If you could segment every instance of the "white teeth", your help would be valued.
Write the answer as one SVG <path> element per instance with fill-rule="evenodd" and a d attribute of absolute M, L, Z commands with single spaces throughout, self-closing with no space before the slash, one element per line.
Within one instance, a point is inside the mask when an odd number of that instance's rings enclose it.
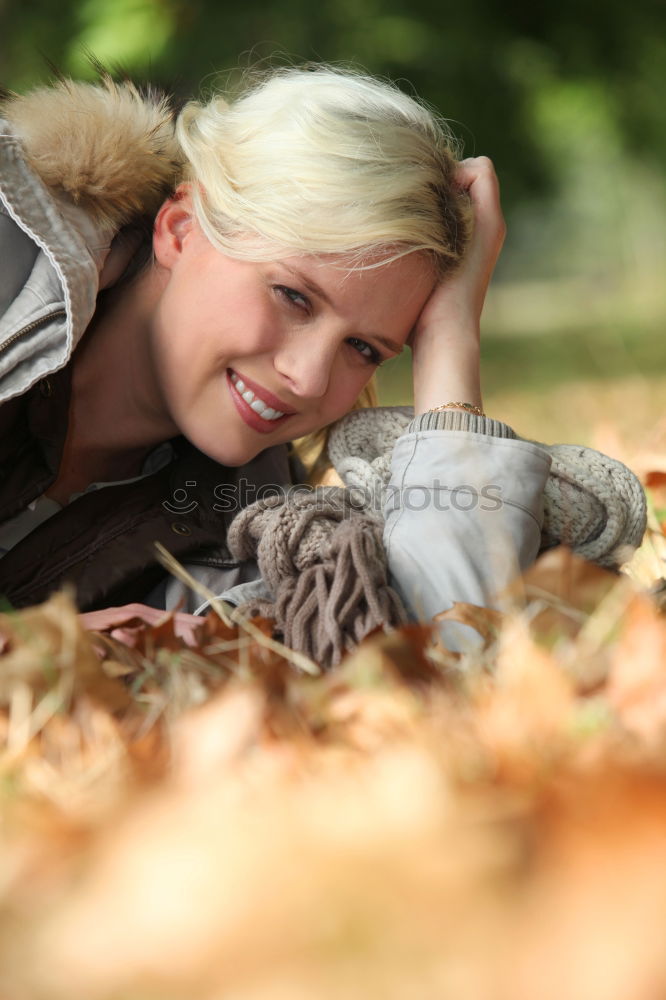
<path fill-rule="evenodd" d="M 264 419 L 270 421 L 275 420 L 285 415 L 282 411 L 276 410 L 268 406 L 249 389 L 246 389 L 244 382 L 233 372 L 231 378 L 233 384 L 242 397 L 251 407 L 254 411 Z"/>
<path fill-rule="evenodd" d="M 274 420 L 283 415 L 283 413 L 266 406 L 259 398 L 255 398 L 251 401 L 246 399 L 247 394 L 242 395 L 249 403 L 252 409 L 260 415 L 263 419 L 270 420 Z"/>

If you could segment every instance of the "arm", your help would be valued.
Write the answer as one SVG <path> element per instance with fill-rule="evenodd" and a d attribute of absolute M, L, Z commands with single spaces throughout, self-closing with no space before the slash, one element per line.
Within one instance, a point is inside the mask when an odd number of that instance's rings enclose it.
<path fill-rule="evenodd" d="M 542 496 L 550 465 L 550 456 L 535 444 L 514 438 L 507 425 L 453 411 L 437 414 L 442 424 L 430 430 L 420 429 L 418 416 L 395 446 L 385 512 L 386 518 L 384 537 L 391 579 L 413 617 L 426 621 L 458 601 L 484 606 L 496 606 L 496 594 L 536 558 L 541 538 Z M 447 644 L 460 629 L 447 623 L 442 627 Z M 453 418 L 459 418 L 468 429 L 455 429 Z M 488 425 L 492 425 L 505 437 L 488 434 Z"/>
<path fill-rule="evenodd" d="M 457 600 L 487 606 L 514 575 L 533 561 L 539 549 L 543 491 L 551 458 L 535 444 L 518 440 L 510 427 L 489 418 L 475 416 L 458 407 L 432 410 L 454 400 L 481 406 L 479 365 L 480 317 L 487 289 L 504 237 L 504 224 L 500 208 L 497 179 L 489 159 L 481 158 L 461 163 L 458 178 L 470 197 L 474 215 L 473 237 L 461 269 L 438 285 L 425 307 L 412 337 L 415 417 L 394 450 L 386 514 L 385 543 L 393 582 L 414 616 L 427 620 Z M 446 624 L 445 639 L 457 647 L 462 636 L 474 637 L 470 629 Z"/>
<path fill-rule="evenodd" d="M 414 402 L 416 415 L 450 401 L 464 401 L 481 407 L 481 395 L 479 365 L 480 343 L 480 318 L 488 286 L 504 240 L 505 226 L 500 206 L 498 181 L 491 161 L 484 157 L 462 161 L 458 168 L 457 181 L 470 198 L 473 214 L 473 229 L 471 242 L 460 269 L 437 286 L 426 304 L 411 339 L 413 359 Z"/>

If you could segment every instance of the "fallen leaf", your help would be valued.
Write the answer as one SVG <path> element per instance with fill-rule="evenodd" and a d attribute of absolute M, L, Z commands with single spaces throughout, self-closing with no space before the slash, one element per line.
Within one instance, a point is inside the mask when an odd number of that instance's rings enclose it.
<path fill-rule="evenodd" d="M 454 602 L 452 607 L 435 615 L 432 621 L 439 622 L 452 620 L 473 627 L 483 639 L 486 647 L 496 640 L 504 618 L 503 613 L 494 609 L 461 602 Z"/>
<path fill-rule="evenodd" d="M 624 577 L 582 559 L 563 545 L 542 554 L 534 564 L 504 592 L 503 596 L 520 608 L 528 607 L 533 629 L 537 634 L 552 640 L 562 636 L 574 637 L 586 619 L 614 587 L 625 587 L 629 593 L 631 586 Z"/>

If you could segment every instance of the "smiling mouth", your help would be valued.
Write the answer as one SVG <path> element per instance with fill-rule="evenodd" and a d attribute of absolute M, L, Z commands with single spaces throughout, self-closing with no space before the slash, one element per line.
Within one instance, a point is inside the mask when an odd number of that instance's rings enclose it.
<path fill-rule="evenodd" d="M 285 411 L 273 408 L 261 398 L 259 394 L 252 389 L 243 381 L 239 375 L 232 370 L 229 370 L 229 377 L 239 395 L 257 415 L 267 422 L 274 422 L 294 411 Z"/>

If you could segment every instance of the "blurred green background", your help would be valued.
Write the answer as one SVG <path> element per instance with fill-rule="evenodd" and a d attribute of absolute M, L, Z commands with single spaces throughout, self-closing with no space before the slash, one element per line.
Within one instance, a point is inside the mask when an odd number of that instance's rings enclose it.
<path fill-rule="evenodd" d="M 232 5 L 209 0 L 51 0 L 0 0 L 0 82 L 18 91 L 48 78 L 54 68 L 81 77 L 92 76 L 89 55 L 142 81 L 152 81 L 185 98 L 224 85 L 229 73 L 260 61 L 309 60 L 351 63 L 390 77 L 436 106 L 451 122 L 468 155 L 491 154 L 500 176 L 509 231 L 506 246 L 490 295 L 484 324 L 484 380 L 486 409 L 527 436 L 588 442 L 625 455 L 658 442 L 666 387 L 664 267 L 666 263 L 666 9 L 665 0 L 561 0 L 557 3 L 536 3 L 532 0 L 319 0 L 246 0 Z M 406 401 L 410 394 L 407 358 L 381 371 L 381 390 L 385 402 Z"/>

